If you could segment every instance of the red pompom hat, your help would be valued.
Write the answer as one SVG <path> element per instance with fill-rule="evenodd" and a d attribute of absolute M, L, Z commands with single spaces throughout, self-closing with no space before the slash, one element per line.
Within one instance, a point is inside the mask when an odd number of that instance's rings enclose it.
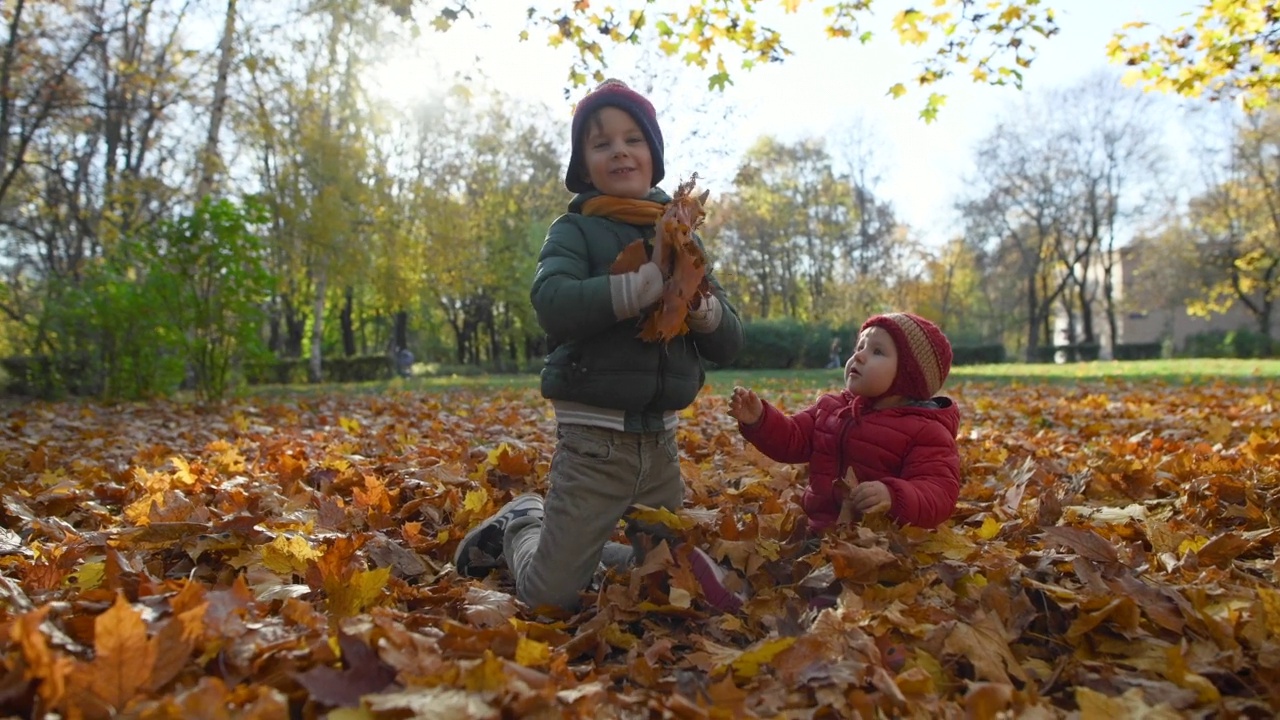
<path fill-rule="evenodd" d="M 644 134 L 651 154 L 653 171 L 650 186 L 656 186 L 664 177 L 664 143 L 654 107 L 646 98 L 619 80 L 609 78 L 591 91 L 577 105 L 573 116 L 571 133 L 572 151 L 565 178 L 565 186 L 570 192 L 579 193 L 590 191 L 592 187 L 586 177 L 585 163 L 581 146 L 584 139 L 586 120 L 601 107 L 612 106 L 625 111 L 633 118 Z"/>
<path fill-rule="evenodd" d="M 885 395 L 899 395 L 915 400 L 926 400 L 932 398 L 942 386 L 948 376 L 953 356 L 950 343 L 940 329 L 930 321 L 910 313 L 889 313 L 871 317 L 862 325 L 861 332 L 871 327 L 881 327 L 891 335 L 898 353 L 898 367 L 894 381 Z"/>

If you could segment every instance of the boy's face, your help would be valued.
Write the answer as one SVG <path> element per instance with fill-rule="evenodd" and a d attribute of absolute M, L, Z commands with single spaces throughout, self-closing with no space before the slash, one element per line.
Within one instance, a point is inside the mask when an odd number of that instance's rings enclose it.
<path fill-rule="evenodd" d="M 630 114 L 616 107 L 605 106 L 587 123 L 587 131 L 583 146 L 587 179 L 599 192 L 619 197 L 641 199 L 649 194 L 653 173 L 653 165 L 651 151 L 643 132 Z"/>
<path fill-rule="evenodd" d="M 861 333 L 854 353 L 845 366 L 846 388 L 852 394 L 868 397 L 877 397 L 887 392 L 892 385 L 897 373 L 898 363 L 898 354 L 892 336 L 881 327 L 871 327 Z"/>

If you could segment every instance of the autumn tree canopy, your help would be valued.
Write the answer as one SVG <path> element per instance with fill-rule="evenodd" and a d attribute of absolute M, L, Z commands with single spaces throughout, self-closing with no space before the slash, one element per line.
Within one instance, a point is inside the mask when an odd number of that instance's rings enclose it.
<path fill-rule="evenodd" d="M 946 97 L 932 88 L 942 79 L 962 74 L 981 84 L 1022 86 L 1023 73 L 1035 59 L 1040 45 L 1058 33 L 1055 8 L 1041 0 L 938 0 L 929 4 L 896 3 L 891 14 L 873 15 L 871 0 L 782 0 L 785 13 L 821 12 L 826 36 L 831 40 L 867 42 L 882 33 L 919 48 L 919 66 L 885 91 L 897 97 L 906 94 L 911 85 L 930 91 L 920 115 L 927 120 L 934 120 Z M 723 87 L 738 73 L 762 63 L 783 62 L 799 42 L 762 22 L 760 4 L 751 0 L 695 0 L 680 3 L 634 0 L 606 4 L 581 1 L 570 3 L 529 2 L 526 10 L 529 22 L 520 39 L 573 47 L 567 78 L 572 87 L 603 79 L 609 64 L 609 46 L 657 42 L 662 51 L 706 72 L 709 88 Z M 1141 21 L 1117 28 L 1106 53 L 1111 60 L 1134 68 L 1132 79 L 1150 88 L 1194 97 L 1241 98 L 1248 107 L 1261 107 L 1280 83 L 1280 13 L 1273 4 L 1254 0 L 1199 0 L 1189 22 L 1163 32 Z M 450 1 L 382 0 L 405 17 L 424 18 L 439 31 L 474 15 L 474 0 Z"/>

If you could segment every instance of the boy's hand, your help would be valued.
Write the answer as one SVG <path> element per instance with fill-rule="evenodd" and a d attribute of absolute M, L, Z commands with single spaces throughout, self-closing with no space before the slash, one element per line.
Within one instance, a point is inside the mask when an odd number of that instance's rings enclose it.
<path fill-rule="evenodd" d="M 734 389 L 729 401 L 730 409 L 728 414 L 743 424 L 748 426 L 753 425 L 760 421 L 763 413 L 763 403 L 757 395 L 749 389 L 739 386 Z"/>
<path fill-rule="evenodd" d="M 888 511 L 892 505 L 892 497 L 886 484 L 879 481 L 859 482 L 855 482 L 846 500 L 853 509 L 864 514 Z"/>

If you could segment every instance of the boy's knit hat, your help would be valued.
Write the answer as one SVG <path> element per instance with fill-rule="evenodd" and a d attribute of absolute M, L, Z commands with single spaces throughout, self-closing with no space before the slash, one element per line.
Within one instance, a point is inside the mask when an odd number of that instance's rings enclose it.
<path fill-rule="evenodd" d="M 930 321 L 910 313 L 889 313 L 871 317 L 862 325 L 861 332 L 871 327 L 884 328 L 892 337 L 898 352 L 898 366 L 896 376 L 886 395 L 898 395 L 917 400 L 931 399 L 941 387 L 948 376 L 953 356 L 949 341 L 938 327 Z"/>
<path fill-rule="evenodd" d="M 614 106 L 628 113 L 642 130 L 648 144 L 652 159 L 653 175 L 649 186 L 655 186 L 664 178 L 664 142 L 653 105 L 643 96 L 630 88 L 620 80 L 607 79 L 585 96 L 576 106 L 572 122 L 572 147 L 570 160 L 566 171 L 565 184 L 568 190 L 575 193 L 586 192 L 593 187 L 587 182 L 582 148 L 583 136 L 587 119 L 601 107 Z"/>

